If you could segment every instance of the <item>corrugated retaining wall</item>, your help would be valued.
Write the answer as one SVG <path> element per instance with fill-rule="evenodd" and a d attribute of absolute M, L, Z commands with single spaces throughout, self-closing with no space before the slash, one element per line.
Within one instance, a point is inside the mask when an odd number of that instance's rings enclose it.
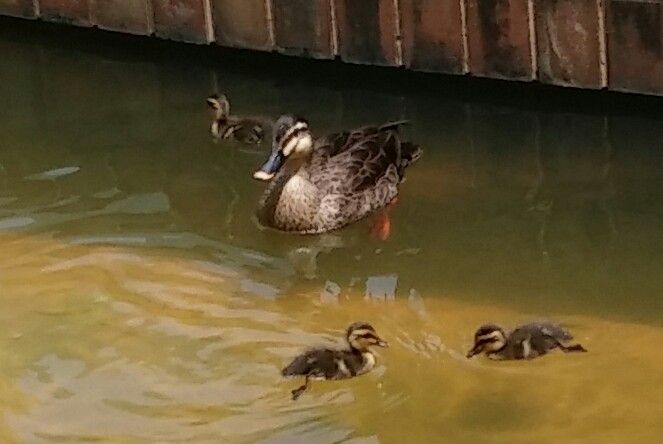
<path fill-rule="evenodd" d="M 196 43 L 215 43 L 224 46 L 279 52 L 318 58 L 334 58 L 353 63 L 406 67 L 413 70 L 509 79 L 594 89 L 607 89 L 663 95 L 663 0 L 0 0 L 0 14 L 87 26 L 128 33 L 157 36 L 161 38 Z"/>

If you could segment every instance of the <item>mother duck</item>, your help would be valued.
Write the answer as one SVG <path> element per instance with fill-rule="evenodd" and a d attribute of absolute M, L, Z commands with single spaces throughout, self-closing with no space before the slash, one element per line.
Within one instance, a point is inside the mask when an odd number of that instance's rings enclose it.
<path fill-rule="evenodd" d="M 261 200 L 257 218 L 264 225 L 284 231 L 305 234 L 323 233 L 341 228 L 388 206 L 397 197 L 399 185 L 403 181 L 405 169 L 421 156 L 421 148 L 409 142 L 402 142 L 398 130 L 403 121 L 387 123 L 381 126 L 365 127 L 316 139 L 312 136 L 307 120 L 290 115 L 283 115 L 277 121 L 274 128 L 272 152 L 267 161 L 254 174 L 254 178 L 271 182 Z"/>

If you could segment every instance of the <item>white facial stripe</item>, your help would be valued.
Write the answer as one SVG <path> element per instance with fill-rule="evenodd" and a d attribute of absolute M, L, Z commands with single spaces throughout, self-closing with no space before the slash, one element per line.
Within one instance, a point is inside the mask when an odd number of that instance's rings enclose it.
<path fill-rule="evenodd" d="M 296 139 L 297 140 L 297 144 L 295 148 L 297 153 L 302 153 L 302 154 L 307 152 L 311 149 L 312 145 L 312 140 L 310 134 L 306 134 Z"/>
<path fill-rule="evenodd" d="M 283 149 L 283 155 L 287 157 L 290 155 L 297 145 L 299 140 L 300 139 L 296 137 L 291 139 L 288 143 Z"/>
<path fill-rule="evenodd" d="M 301 129 L 300 123 L 298 123 L 294 125 L 283 134 L 282 140 L 285 140 L 292 135 L 292 134 L 300 129 Z"/>
<path fill-rule="evenodd" d="M 375 332 L 373 330 L 365 329 L 358 329 L 352 331 L 352 336 L 361 336 L 369 334 L 375 336 Z"/>
<path fill-rule="evenodd" d="M 478 342 L 485 340 L 492 339 L 498 339 L 502 336 L 500 332 L 499 331 L 496 331 L 477 337 L 476 340 Z"/>
<path fill-rule="evenodd" d="M 307 123 L 299 121 L 301 122 L 298 122 L 285 132 L 281 140 L 286 140 L 292 136 L 295 132 L 307 129 L 308 127 Z M 289 155 L 296 145 L 292 145 L 292 147 L 288 149 L 293 141 L 297 140 L 299 138 L 293 138 L 283 150 L 283 151 L 286 156 Z"/>

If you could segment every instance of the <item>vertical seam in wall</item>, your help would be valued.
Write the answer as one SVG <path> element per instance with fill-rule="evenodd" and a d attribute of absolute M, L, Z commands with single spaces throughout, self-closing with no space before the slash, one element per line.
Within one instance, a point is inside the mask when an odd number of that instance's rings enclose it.
<path fill-rule="evenodd" d="M 599 49 L 599 64 L 601 79 L 601 88 L 608 88 L 608 61 L 607 34 L 605 22 L 606 18 L 605 10 L 606 6 L 605 0 L 597 0 L 598 27 Z"/>
<path fill-rule="evenodd" d="M 215 41 L 215 36 L 213 23 L 212 12 L 211 0 L 203 0 L 204 17 L 205 25 L 205 36 L 208 43 Z"/>
<path fill-rule="evenodd" d="M 96 14 L 96 4 L 97 0 L 88 0 L 88 18 L 92 27 L 97 25 Z"/>
<path fill-rule="evenodd" d="M 470 58 L 469 49 L 469 38 L 467 29 L 467 0 L 460 0 L 461 26 L 461 32 L 463 51 L 463 73 L 467 75 L 470 71 L 469 56 Z"/>
<path fill-rule="evenodd" d="M 275 38 L 275 27 L 274 22 L 273 9 L 271 0 L 265 0 L 265 8 L 267 20 L 267 24 L 269 36 L 269 43 L 271 47 L 270 49 L 274 50 L 276 45 Z"/>
<path fill-rule="evenodd" d="M 402 30 L 400 9 L 399 0 L 393 0 L 393 5 L 395 17 L 395 21 L 394 25 L 395 29 L 395 35 L 396 63 L 399 67 L 403 65 L 403 50 L 401 30 Z"/>
<path fill-rule="evenodd" d="M 530 44 L 531 68 L 532 69 L 531 78 L 532 80 L 536 80 L 538 77 L 538 60 L 537 41 L 534 0 L 528 0 L 527 7 L 528 5 L 529 42 Z"/>
<path fill-rule="evenodd" d="M 145 11 L 146 17 L 147 35 L 152 35 L 155 31 L 154 11 L 152 5 L 152 0 L 146 0 Z"/>
<path fill-rule="evenodd" d="M 331 48 L 332 56 L 335 57 L 339 54 L 339 37 L 337 25 L 336 4 L 335 0 L 329 0 L 330 15 L 331 27 L 330 31 L 331 44 Z"/>

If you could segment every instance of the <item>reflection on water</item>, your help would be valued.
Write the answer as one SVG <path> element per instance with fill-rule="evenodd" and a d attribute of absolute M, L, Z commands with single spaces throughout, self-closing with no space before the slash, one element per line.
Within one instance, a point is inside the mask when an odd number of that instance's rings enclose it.
<path fill-rule="evenodd" d="M 663 394 L 663 305 L 661 301 L 661 121 L 654 118 L 519 110 L 512 107 L 462 102 L 423 92 L 406 95 L 330 87 L 277 83 L 269 78 L 188 65 L 104 57 L 6 38 L 0 40 L 0 77 L 5 105 L 0 108 L 0 319 L 0 442 L 142 441 L 247 442 L 595 442 L 654 441 L 663 431 L 660 400 Z M 392 212 L 392 237 L 384 243 L 370 239 L 366 222 L 327 236 L 299 237 L 258 229 L 251 216 L 264 185 L 251 180 L 251 172 L 265 157 L 259 150 L 210 141 L 204 97 L 218 86 L 231 95 L 235 111 L 272 116 L 289 110 L 307 116 L 318 133 L 396 118 L 411 118 L 410 136 L 425 148 L 425 156 L 410 172 L 399 203 Z M 377 371 L 356 380 L 315 384 L 296 404 L 289 400 L 292 383 L 280 380 L 279 370 L 300 348 L 337 341 L 346 325 L 360 319 L 370 320 L 393 346 L 380 352 Z M 564 321 L 591 352 L 581 356 L 552 355 L 526 364 L 463 359 L 476 327 L 487 320 L 510 326 L 536 317 Z"/>

